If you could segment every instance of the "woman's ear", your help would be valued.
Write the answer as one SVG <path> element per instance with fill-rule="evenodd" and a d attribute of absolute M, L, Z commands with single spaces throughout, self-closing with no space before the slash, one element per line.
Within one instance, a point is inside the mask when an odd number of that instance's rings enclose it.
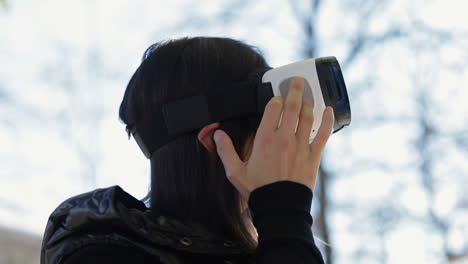
<path fill-rule="evenodd" d="M 214 134 L 215 131 L 220 127 L 220 123 L 216 122 L 205 126 L 202 128 L 198 134 L 198 139 L 204 146 L 208 151 L 209 152 L 215 152 L 216 148 L 216 146 L 213 138 Z"/>

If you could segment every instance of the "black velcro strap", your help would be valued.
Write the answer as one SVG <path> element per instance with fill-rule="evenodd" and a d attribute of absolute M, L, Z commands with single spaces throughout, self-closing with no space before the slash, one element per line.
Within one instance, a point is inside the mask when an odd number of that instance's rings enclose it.
<path fill-rule="evenodd" d="M 172 136 L 185 133 L 193 130 L 199 128 L 201 124 L 208 124 L 212 120 L 205 97 L 205 96 L 200 95 L 180 100 L 172 103 L 166 104 L 162 106 L 162 112 L 167 129 L 168 135 Z"/>
<path fill-rule="evenodd" d="M 140 148 L 148 159 L 153 152 L 161 147 L 168 142 L 172 140 L 168 133 L 168 130 L 164 121 L 163 115 L 161 111 L 156 111 L 153 116 L 149 119 L 135 125 L 131 131 L 132 134 Z"/>
<path fill-rule="evenodd" d="M 207 101 L 212 118 L 212 123 L 237 117 L 247 116 L 256 113 L 256 98 L 257 98 L 255 86 L 251 83 L 247 82 L 243 82 L 224 87 L 221 89 L 214 89 L 207 93 L 206 96 Z"/>
<path fill-rule="evenodd" d="M 259 115 L 263 114 L 266 105 L 273 95 L 271 84 L 260 84 L 253 82 L 243 82 L 224 87 L 217 89 L 212 89 L 208 93 L 178 100 L 163 105 L 150 119 L 130 127 L 130 130 L 141 149 L 147 158 L 151 158 L 152 153 L 161 147 L 179 136 L 193 131 L 211 123 L 218 122 L 234 118 L 255 116 L 257 121 L 252 124 L 258 123 Z"/>

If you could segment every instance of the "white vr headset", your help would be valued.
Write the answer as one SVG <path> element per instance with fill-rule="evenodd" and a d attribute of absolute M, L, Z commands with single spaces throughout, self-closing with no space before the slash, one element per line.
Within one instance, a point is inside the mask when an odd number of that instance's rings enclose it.
<path fill-rule="evenodd" d="M 235 118 L 248 118 L 254 125 L 258 125 L 267 103 L 274 96 L 287 96 L 291 77 L 298 76 L 305 79 L 303 96 L 312 101 L 314 118 L 309 141 L 312 142 L 320 126 L 324 109 L 328 106 L 333 107 L 335 120 L 333 131 L 335 133 L 351 123 L 351 111 L 346 87 L 339 63 L 335 57 L 324 57 L 322 58 L 308 59 L 276 68 L 263 68 L 251 74 L 247 82 L 228 84 L 222 89 L 212 89 L 207 93 L 170 102 L 164 105 L 149 119 L 137 124 L 126 126 L 127 133 L 132 135 L 147 158 L 151 158 L 152 153 L 161 147 L 179 136 L 201 128 L 209 124 Z"/>

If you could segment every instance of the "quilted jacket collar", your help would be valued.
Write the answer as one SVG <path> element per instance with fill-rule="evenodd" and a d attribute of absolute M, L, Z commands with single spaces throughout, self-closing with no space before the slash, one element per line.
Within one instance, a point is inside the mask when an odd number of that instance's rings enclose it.
<path fill-rule="evenodd" d="M 106 188 L 98 189 L 72 197 L 60 204 L 49 217 L 43 238 L 41 250 L 41 264 L 50 263 L 59 263 L 64 256 L 87 244 L 102 241 L 136 246 L 150 253 L 157 254 L 154 248 L 167 248 L 194 253 L 227 256 L 245 255 L 237 244 L 207 230 L 202 225 L 183 223 L 177 219 L 160 216 L 155 220 L 150 215 L 150 211 L 143 203 L 124 191 L 120 186 L 116 185 Z"/>

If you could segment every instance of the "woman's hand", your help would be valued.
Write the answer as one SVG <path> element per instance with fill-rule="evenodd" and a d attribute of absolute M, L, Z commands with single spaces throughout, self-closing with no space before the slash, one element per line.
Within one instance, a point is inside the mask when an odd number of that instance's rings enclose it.
<path fill-rule="evenodd" d="M 248 160 L 243 162 L 236 152 L 229 136 L 223 131 L 217 130 L 214 136 L 218 153 L 223 163 L 228 180 L 232 183 L 247 202 L 252 191 L 262 186 L 279 181 L 292 181 L 306 185 L 313 191 L 315 186 L 317 174 L 321 159 L 321 155 L 333 128 L 334 120 L 333 110 L 330 106 L 325 109 L 319 130 L 313 142 L 309 144 L 309 138 L 313 122 L 313 115 L 312 106 L 309 100 L 303 98 L 304 80 L 299 77 L 293 77 L 285 100 L 280 96 L 273 97 L 266 106 L 262 119 L 254 139 L 252 152 Z M 279 125 L 282 111 L 283 116 Z"/>

